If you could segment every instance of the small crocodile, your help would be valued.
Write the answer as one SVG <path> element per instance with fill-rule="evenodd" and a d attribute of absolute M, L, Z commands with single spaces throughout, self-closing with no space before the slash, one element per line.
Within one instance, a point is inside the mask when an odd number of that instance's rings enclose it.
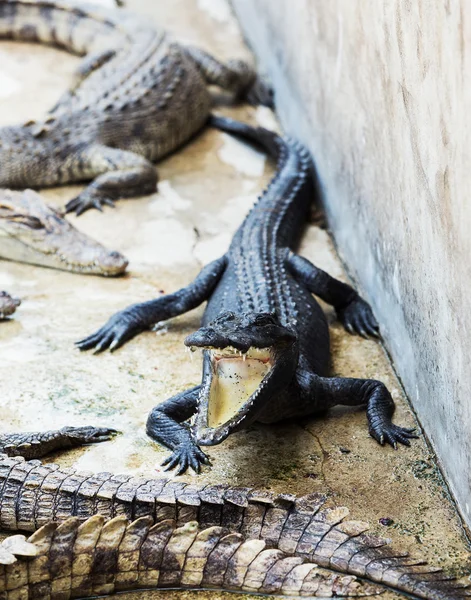
<path fill-rule="evenodd" d="M 17 298 L 13 297 L 6 291 L 0 291 L 0 321 L 10 316 L 15 312 L 17 307 L 21 304 L 21 300 Z"/>
<path fill-rule="evenodd" d="M 206 124 L 211 106 L 208 84 L 215 84 L 234 93 L 238 98 L 271 104 L 271 93 L 245 62 L 234 60 L 224 65 L 202 50 L 177 44 L 167 33 L 156 30 L 148 19 L 122 9 L 105 9 L 91 4 L 58 0 L 1 0 L 0 5 L 0 38 L 48 43 L 85 57 L 79 67 L 76 81 L 43 120 L 0 128 L 0 187 L 33 188 L 93 180 L 77 197 L 68 202 L 65 210 L 79 214 L 93 207 L 101 210 L 103 205 L 114 205 L 112 200 L 155 192 L 158 173 L 152 163 L 173 151 L 187 141 Z"/>
<path fill-rule="evenodd" d="M 108 250 L 103 246 L 77 230 L 54 209 L 46 205 L 41 196 L 32 190 L 20 192 L 8 190 L 0 190 L 0 258 L 79 273 L 112 276 L 120 275 L 126 270 L 128 260 L 118 252 Z"/>
<path fill-rule="evenodd" d="M 67 427 L 57 431 L 0 435 L 0 470 L 0 527 L 5 530 L 37 531 L 29 540 L 37 549 L 25 548 L 23 540 L 14 539 L 0 547 L 0 562 L 5 553 L 11 565 L 0 570 L 0 598 L 54 598 L 85 597 L 144 587 L 203 587 L 295 595 L 335 595 L 346 596 L 378 594 L 384 588 L 431 600 L 453 600 L 470 596 L 469 582 L 460 582 L 390 546 L 388 540 L 367 534 L 368 523 L 347 519 L 349 512 L 345 507 L 325 507 L 326 497 L 317 493 L 299 497 L 225 485 L 195 485 L 170 479 L 155 479 L 107 473 L 90 474 L 22 458 L 39 458 L 51 451 L 109 439 L 115 432 L 105 429 Z M 19 541 L 21 547 L 17 554 L 39 555 L 33 562 L 16 561 L 7 548 L 16 549 Z"/>
<path fill-rule="evenodd" d="M 76 343 L 80 349 L 113 350 L 138 333 L 158 322 L 183 313 L 207 301 L 202 328 L 186 338 L 185 344 L 191 348 L 203 348 L 203 383 L 177 395 L 155 407 L 148 418 L 147 433 L 174 451 L 164 464 L 182 474 L 190 465 L 196 471 L 209 460 L 198 446 L 219 444 L 231 433 L 258 421 L 266 423 L 318 413 L 336 405 L 366 405 L 370 434 L 380 443 L 409 445 L 414 431 L 392 424 L 394 402 L 385 385 L 377 380 L 329 377 L 329 331 L 327 321 L 312 293 L 335 307 L 338 317 L 349 332 L 377 336 L 378 326 L 369 306 L 352 287 L 336 280 L 291 250 L 297 243 L 308 214 L 313 194 L 310 157 L 302 145 L 261 128 L 255 128 L 220 117 L 211 119 L 214 126 L 260 144 L 278 160 L 277 174 L 237 231 L 227 254 L 206 266 L 188 287 L 152 301 L 132 305 L 116 314 L 97 332 Z M 192 417 L 191 429 L 183 422 Z"/>

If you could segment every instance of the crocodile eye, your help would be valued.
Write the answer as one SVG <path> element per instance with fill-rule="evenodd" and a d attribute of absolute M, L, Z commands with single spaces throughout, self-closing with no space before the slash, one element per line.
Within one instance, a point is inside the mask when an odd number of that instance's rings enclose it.
<path fill-rule="evenodd" d="M 218 316 L 213 322 L 215 324 L 223 324 L 227 322 L 228 321 L 234 321 L 235 319 L 235 315 L 233 312 L 227 311 L 229 312 L 223 313 L 224 314 Z"/>
<path fill-rule="evenodd" d="M 255 321 L 254 321 L 256 325 L 262 325 L 275 324 L 275 321 L 274 316 L 268 313 L 263 313 L 265 314 L 260 314 L 255 317 Z"/>

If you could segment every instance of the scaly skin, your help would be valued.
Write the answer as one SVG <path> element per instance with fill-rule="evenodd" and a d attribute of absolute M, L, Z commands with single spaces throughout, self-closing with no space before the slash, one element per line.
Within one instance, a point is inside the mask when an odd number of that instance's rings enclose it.
<path fill-rule="evenodd" d="M 17 307 L 21 304 L 21 300 L 17 298 L 13 297 L 5 291 L 0 291 L 0 321 L 10 316 L 15 312 Z"/>
<path fill-rule="evenodd" d="M 82 473 L 34 460 L 27 462 L 22 458 L 0 455 L 0 527 L 9 530 L 37 531 L 29 540 L 34 549 L 18 538 L 0 545 L 0 564 L 12 565 L 0 570 L 0 598 L 49 598 L 48 593 L 63 591 L 65 597 L 86 597 L 145 587 L 214 587 L 223 589 L 294 595 L 349 596 L 378 594 L 381 586 L 429 600 L 452 600 L 470 596 L 470 588 L 447 577 L 442 572 L 389 547 L 387 540 L 367 535 L 368 523 L 346 520 L 349 510 L 343 507 L 325 508 L 325 496 L 315 494 L 299 498 L 222 485 L 193 485 L 166 479 L 134 478 L 124 475 Z M 40 457 L 49 451 L 107 439 L 114 433 L 110 430 L 85 427 L 40 433 L 0 435 L 0 449 L 10 454 Z M 26 566 L 20 556 L 37 557 Z M 21 588 L 25 595 L 14 595 Z M 20 560 L 14 563 L 15 553 Z"/>
<path fill-rule="evenodd" d="M 158 31 L 145 19 L 125 10 L 108 10 L 83 2 L 39 0 L 3 0 L 0 4 L 0 38 L 50 43 L 85 57 L 78 70 L 76 82 L 43 120 L 0 129 L 0 187 L 18 188 L 54 186 L 60 184 L 93 180 L 89 186 L 66 206 L 67 212 L 74 211 L 79 214 L 93 207 L 101 210 L 103 205 L 113 205 L 114 199 L 155 192 L 158 174 L 152 163 L 171 152 L 190 139 L 207 121 L 211 104 L 207 83 L 214 83 L 232 91 L 238 97 L 268 103 L 272 100 L 264 85 L 257 81 L 253 70 L 240 60 L 223 65 L 202 51 L 181 46 L 172 40 L 166 33 Z"/>
<path fill-rule="evenodd" d="M 227 254 L 205 267 L 191 285 L 172 294 L 144 303 L 133 305 L 111 317 L 100 330 L 76 344 L 82 350 L 93 349 L 97 352 L 118 347 L 135 335 L 160 321 L 179 315 L 207 301 L 202 328 L 187 338 L 185 345 L 204 349 L 202 384 L 186 391 L 155 407 L 148 418 L 147 433 L 173 451 L 164 464 L 180 473 L 191 466 L 196 472 L 208 459 L 199 446 L 219 444 L 230 434 L 257 421 L 266 423 L 323 412 L 335 405 L 366 405 L 370 434 L 380 443 L 409 445 L 414 431 L 397 426 L 391 421 L 395 403 L 384 384 L 375 380 L 329 377 L 330 350 L 328 324 L 314 294 L 335 307 L 338 317 L 348 331 L 366 336 L 378 336 L 378 326 L 369 305 L 349 286 L 333 278 L 293 252 L 309 212 L 313 194 L 311 166 L 307 151 L 297 143 L 260 128 L 253 128 L 229 119 L 213 118 L 212 125 L 258 143 L 278 160 L 277 174 L 236 233 Z M 249 397 L 221 423 L 212 422 L 210 402 L 219 392 L 219 360 L 232 361 L 234 388 L 243 377 L 243 363 L 236 363 L 239 354 L 249 359 L 260 350 L 270 370 Z M 195 416 L 191 428 L 183 422 Z M 244 396 L 239 387 L 233 395 Z M 254 357 L 251 364 L 263 364 Z"/>
<path fill-rule="evenodd" d="M 151 518 L 144 517 L 131 523 L 123 516 L 107 521 L 96 515 L 83 523 L 73 517 L 60 525 L 50 523 L 39 530 L 26 541 L 24 536 L 15 536 L 0 544 L 0 564 L 10 565 L 0 571 L 0 590 L 9 590 L 4 599 L 17 598 L 21 592 L 21 599 L 49 600 L 55 590 L 61 589 L 61 599 L 93 597 L 124 591 L 157 588 L 209 589 L 316 597 L 361 597 L 381 594 L 385 588 L 364 582 L 353 576 L 336 574 L 302 558 L 291 557 L 278 550 L 266 549 L 263 541 L 245 538 L 219 526 L 200 530 L 196 521 L 177 527 L 170 519 L 153 526 Z"/>
<path fill-rule="evenodd" d="M 126 269 L 128 262 L 126 258 L 116 251 L 110 251 L 100 244 L 77 230 L 55 210 L 46 205 L 42 197 L 32 190 L 21 192 L 0 189 L 0 258 L 20 262 L 24 262 L 78 273 L 108 276 L 121 275 Z"/>

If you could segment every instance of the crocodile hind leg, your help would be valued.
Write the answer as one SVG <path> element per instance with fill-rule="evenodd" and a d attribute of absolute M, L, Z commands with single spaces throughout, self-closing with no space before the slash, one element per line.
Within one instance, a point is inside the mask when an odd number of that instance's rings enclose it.
<path fill-rule="evenodd" d="M 137 334 L 150 328 L 157 323 L 182 314 L 196 307 L 209 298 L 223 273 L 226 265 L 226 257 L 223 256 L 204 267 L 197 277 L 190 285 L 175 292 L 150 301 L 132 305 L 112 316 L 105 325 L 93 334 L 75 343 L 82 350 L 94 349 L 95 353 L 100 352 L 108 348 L 112 351 L 118 348 Z"/>
<path fill-rule="evenodd" d="M 192 467 L 196 473 L 200 472 L 201 464 L 208 464 L 209 460 L 206 454 L 194 443 L 188 426 L 183 423 L 196 413 L 200 386 L 196 386 L 173 397 L 154 407 L 148 418 L 147 425 L 147 432 L 150 437 L 172 450 L 172 454 L 162 462 L 162 466 L 166 466 L 166 471 L 177 467 L 176 475 L 182 474 L 188 467 Z"/>
<path fill-rule="evenodd" d="M 382 445 L 386 442 L 395 448 L 398 442 L 405 445 L 410 446 L 410 438 L 417 438 L 413 429 L 397 426 L 392 421 L 395 405 L 390 393 L 383 383 L 376 380 L 349 378 L 326 378 L 313 376 L 308 389 L 307 393 L 318 405 L 326 407 L 332 407 L 337 405 L 358 406 L 366 404 L 366 409 L 370 435 Z"/>
<path fill-rule="evenodd" d="M 370 306 L 366 303 L 352 287 L 334 278 L 314 265 L 308 260 L 291 252 L 288 256 L 288 267 L 297 281 L 312 293 L 334 307 L 338 317 L 348 332 L 353 333 L 358 333 L 365 338 L 369 336 L 379 337 L 379 327 Z"/>
<path fill-rule="evenodd" d="M 93 207 L 101 211 L 103 205 L 115 206 L 113 200 L 152 193 L 156 190 L 157 172 L 153 164 L 141 156 L 132 152 L 116 149 L 101 145 L 95 145 L 84 149 L 77 155 L 76 160 L 81 172 L 79 176 L 83 174 L 85 179 L 96 177 L 77 197 L 69 201 L 65 208 L 66 212 L 75 212 L 79 215 Z"/>
<path fill-rule="evenodd" d="M 253 68 L 245 62 L 237 59 L 230 60 L 225 64 L 221 63 L 211 55 L 199 48 L 191 46 L 184 49 L 195 63 L 203 76 L 208 83 L 218 86 L 233 93 L 237 99 L 244 100 L 256 105 L 261 104 L 266 106 L 273 107 L 273 92 L 271 88 L 259 78 Z"/>
<path fill-rule="evenodd" d="M 114 429 L 89 426 L 81 427 L 65 427 L 59 430 L 54 430 L 42 432 L 12 433 L 0 434 L 0 452 L 9 456 L 22 456 L 28 460 L 40 458 L 54 451 L 68 449 L 91 443 L 97 443 L 110 440 L 117 432 Z"/>

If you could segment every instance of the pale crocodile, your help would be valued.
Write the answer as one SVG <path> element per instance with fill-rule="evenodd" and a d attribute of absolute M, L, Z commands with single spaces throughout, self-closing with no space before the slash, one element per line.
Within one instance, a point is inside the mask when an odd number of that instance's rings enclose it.
<path fill-rule="evenodd" d="M 90 596 L 94 597 L 121 591 L 155 588 L 215 589 L 259 593 L 280 594 L 284 596 L 361 597 L 381 594 L 385 588 L 361 580 L 355 576 L 341 575 L 323 568 L 304 558 L 291 556 L 277 549 L 268 549 L 262 540 L 246 538 L 225 528 L 216 526 L 201 530 L 195 520 L 177 528 L 174 521 L 164 520 L 154 526 L 151 517 L 143 517 L 131 523 L 122 516 L 107 521 L 102 517 L 97 515 L 83 522 L 76 518 L 69 519 L 60 525 L 52 522 L 40 529 L 27 540 L 21 535 L 10 536 L 0 546 L 0 565 L 6 565 L 0 572 L 0 598 L 17 598 L 20 593 L 22 599 L 49 600 L 59 591 L 61 599 Z"/>
<path fill-rule="evenodd" d="M 202 50 L 177 44 L 167 33 L 158 30 L 145 18 L 122 9 L 106 9 L 86 3 L 63 0 L 1 0 L 0 5 L 0 38 L 48 43 L 85 57 L 78 70 L 76 81 L 44 119 L 0 129 L 0 187 L 33 188 L 93 180 L 65 209 L 79 214 L 93 207 L 101 209 L 103 205 L 112 205 L 115 199 L 150 193 L 156 190 L 157 172 L 152 163 L 181 146 L 206 124 L 211 106 L 210 83 L 231 91 L 237 98 L 271 104 L 271 94 L 246 63 L 236 60 L 223 65 Z"/>
<path fill-rule="evenodd" d="M 111 251 L 76 229 L 55 210 L 45 204 L 40 195 L 30 189 L 20 192 L 0 189 L 0 258 L 9 260 L 54 268 L 78 273 L 108 276 L 114 276 L 124 273 L 128 263 L 127 259 L 117 251 Z"/>

